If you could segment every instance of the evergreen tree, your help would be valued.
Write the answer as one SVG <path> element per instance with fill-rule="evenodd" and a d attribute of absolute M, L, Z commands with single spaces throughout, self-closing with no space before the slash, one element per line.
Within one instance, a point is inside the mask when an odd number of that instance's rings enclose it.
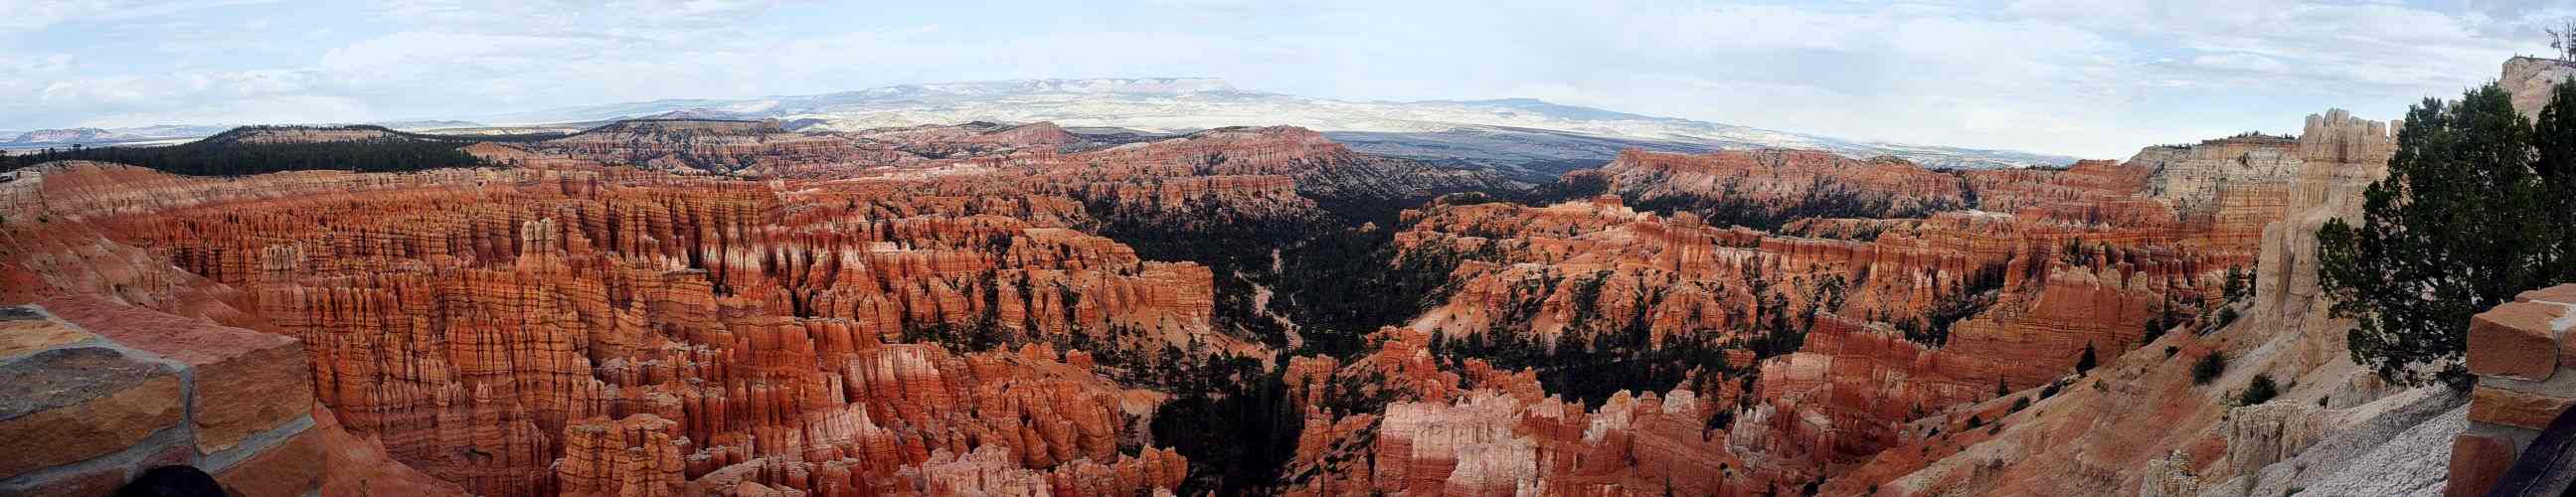
<path fill-rule="evenodd" d="M 2576 214 L 2576 79 L 2571 79 L 2553 88 L 2551 103 L 2540 112 L 2532 139 L 2535 153 L 2533 168 L 2542 185 L 2542 202 L 2547 206 L 2543 216 Z M 2558 228 L 2556 250 L 2531 252 L 2563 283 L 2576 276 L 2576 252 L 2576 232 L 2576 228 Z"/>
<path fill-rule="evenodd" d="M 2224 298 L 2231 303 L 2241 300 L 2252 293 L 2253 274 L 2239 266 L 2230 266 L 2225 273 L 2225 279 L 2222 293 Z"/>
<path fill-rule="evenodd" d="M 2089 371 L 2097 366 L 2096 352 L 2092 344 L 2088 342 L 2083 350 L 2075 367 L 2079 374 Z"/>
<path fill-rule="evenodd" d="M 366 172 L 397 172 L 459 167 L 486 167 L 499 165 L 462 151 L 462 147 L 479 142 L 517 142 L 559 138 L 562 134 L 533 134 L 477 136 L 447 136 L 398 132 L 368 125 L 322 129 L 373 131 L 386 134 L 381 138 L 341 141 L 272 143 L 244 140 L 244 136 L 281 128 L 264 126 L 243 127 L 197 141 L 177 145 L 93 148 L 76 145 L 66 150 L 46 149 L 33 154 L 0 155 L 0 172 L 55 161 L 85 160 L 126 164 L 182 175 L 235 176 L 297 170 L 342 170 Z"/>
<path fill-rule="evenodd" d="M 2508 93 L 2492 83 L 2468 91 L 2457 103 L 2429 99 L 2411 109 L 2389 164 L 2389 176 L 2366 189 L 2364 210 L 2358 224 L 2332 220 L 2319 231 L 2320 285 L 2334 301 L 2332 315 L 2356 320 L 2350 339 L 2353 358 L 2392 380 L 2410 383 L 2438 380 L 2465 387 L 2468 377 L 2461 363 L 2469 317 L 2524 291 L 2567 279 L 2568 232 L 2558 226 L 2566 220 L 2569 167 L 2576 155 L 2576 100 L 2576 85 L 2560 85 L 2536 127 L 2513 110 Z"/>

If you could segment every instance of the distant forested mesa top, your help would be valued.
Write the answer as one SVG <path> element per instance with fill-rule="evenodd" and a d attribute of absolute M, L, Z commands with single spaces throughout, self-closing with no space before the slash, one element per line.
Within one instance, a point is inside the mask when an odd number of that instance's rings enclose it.
<path fill-rule="evenodd" d="M 284 126 L 245 126 L 190 143 L 168 146 L 49 149 L 27 154 L 0 156 L 0 170 L 12 170 L 49 162 L 79 160 L 124 163 L 177 174 L 208 176 L 237 176 L 296 170 L 342 170 L 368 172 L 394 172 L 457 167 L 479 167 L 491 164 L 459 149 L 477 142 L 521 142 L 543 140 L 563 136 L 553 133 L 459 136 L 402 132 L 378 126 L 360 125 L 324 127 Z"/>

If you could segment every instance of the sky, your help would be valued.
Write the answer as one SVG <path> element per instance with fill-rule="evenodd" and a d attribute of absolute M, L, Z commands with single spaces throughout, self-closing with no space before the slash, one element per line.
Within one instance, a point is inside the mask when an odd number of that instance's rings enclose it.
<path fill-rule="evenodd" d="M 2139 147 L 2255 131 L 2297 133 L 2305 115 L 2339 106 L 2366 118 L 2390 119 L 2427 96 L 2457 97 L 2462 89 L 2493 79 L 2510 55 L 2553 53 L 2542 30 L 2576 14 L 2568 2 L 2195 0 L 2069 2 L 1385 1 L 1236 0 L 897 2 L 418 0 L 399 2 L 0 0 L 0 130 L 148 125 L 355 122 L 466 117 L 579 105 L 672 98 L 732 98 L 823 93 L 901 84 L 1033 78 L 1218 77 L 1241 89 L 1353 100 L 1451 100 L 1532 97 L 1559 103 L 1863 140 L 2021 150 L 2096 158 L 2124 158 Z"/>

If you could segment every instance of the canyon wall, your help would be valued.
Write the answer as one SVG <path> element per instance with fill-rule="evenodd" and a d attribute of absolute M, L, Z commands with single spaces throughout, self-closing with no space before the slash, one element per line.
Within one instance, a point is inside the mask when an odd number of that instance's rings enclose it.
<path fill-rule="evenodd" d="M 1283 493 L 1644 494 L 2266 493 L 2297 485 L 2354 485 L 2329 475 L 2378 444 L 2337 430 L 2414 440 L 2442 437 L 2389 428 L 2444 414 L 2449 399 L 2377 385 L 2345 358 L 2338 324 L 2315 311 L 2314 226 L 2356 210 L 2355 192 L 2382 174 L 2395 127 L 2329 111 L 2294 138 L 2253 135 L 2146 149 L 2126 162 L 2086 161 L 2062 170 L 1947 171 L 1805 151 L 1629 152 L 1602 168 L 1569 174 L 1570 200 L 1518 203 L 1517 185 L 1485 173 L 1364 155 L 1300 128 L 1224 128 L 1133 144 L 1096 142 L 1045 123 L 794 133 L 773 122 L 637 120 L 549 141 L 465 147 L 505 168 L 389 174 L 307 171 L 229 178 L 182 177 L 111 163 L 60 163 L 9 173 L 0 194 L 0 303 L 41 309 L 15 364 L 125 371 L 99 381 L 193 390 L 202 406 L 134 407 L 72 398 L 25 409 L 29 416 L 120 409 L 112 436 L 72 457 L 24 463 L 14 489 L 123 479 L 125 472 L 70 478 L 135 453 L 167 454 L 261 488 L 334 489 L 373 484 L 488 495 L 1137 494 L 1180 490 L 1195 464 L 1154 428 L 1168 406 L 1212 401 L 1183 383 L 1259 382 L 1252 377 L 1188 378 L 1184 365 L 1242 362 L 1276 373 L 1295 444 L 1279 474 Z M 1356 336 L 1354 352 L 1298 350 L 1296 332 L 1271 337 L 1229 320 L 1271 311 L 1258 267 L 1144 257 L 1276 240 L 1185 239 L 1222 228 L 1309 229 L 1325 220 L 1349 222 L 1345 237 L 1383 241 L 1360 265 L 1432 281 L 1419 297 L 1424 309 L 1374 330 L 1307 329 Z M 311 441 L 387 475 L 334 471 L 291 484 L 243 481 L 231 461 L 269 461 L 283 439 Z M 2257 374 L 2291 385 L 2276 403 L 2231 405 Z M 2221 353 L 2237 362 L 2216 378 L 2192 379 L 2191 361 Z M 2171 429 L 2129 429 L 2141 413 Z"/>
<path fill-rule="evenodd" d="M 205 322 L 175 339 L 190 344 L 232 335 L 274 348 L 241 352 L 255 360 L 173 358 L 198 372 L 197 400 L 235 403 L 187 409 L 198 439 L 185 454 L 218 454 L 270 431 L 276 417 L 316 426 L 292 397 L 392 460 L 461 491 L 487 495 L 736 493 L 787 490 L 833 494 L 978 493 L 1127 494 L 1179 486 L 1188 463 L 1143 432 L 1165 395 L 1112 380 L 1173 359 L 1166 351 L 1266 358 L 1263 345 L 1212 329 L 1213 275 L 1202 265 L 1141 260 L 1129 246 L 1077 230 L 1105 212 L 1176 212 L 1211 203 L 1250 216 L 1313 216 L 1298 179 L 1338 179 L 1324 168 L 1390 171 L 1301 129 L 1240 129 L 1062 157 L 1041 153 L 873 163 L 855 180 L 801 183 L 729 181 L 636 170 L 610 159 L 656 153 L 748 158 L 760 169 L 826 156 L 838 168 L 868 160 L 845 149 L 815 148 L 763 127 L 655 121 L 530 146 L 482 144 L 469 149 L 519 167 L 398 174 L 295 172 L 236 178 L 188 178 L 112 164 L 57 164 L 11 173 L 5 199 L 11 281 L 31 282 L 12 296 L 109 330 L 173 319 Z M 961 141 L 1020 147 L 1060 142 L 1062 130 L 1027 126 L 997 130 L 913 130 L 878 137 L 918 150 Z M 237 362 L 293 380 L 228 379 Z M 1411 178 L 1381 176 L 1346 184 L 1409 189 Z M 1020 174 L 935 174 L 1009 168 Z"/>
<path fill-rule="evenodd" d="M 303 171 L 225 178 L 178 176 L 114 163 L 56 163 L 10 172 L 0 184 L 0 295 L 107 335 L 142 326 L 133 383 L 191 391 L 202 406 L 123 408 L 96 451 L 26 463 L 10 489 L 118 483 L 140 453 L 206 468 L 256 496 L 373 486 L 488 495 L 1018 494 L 1125 495 L 1178 489 L 1191 463 L 1148 431 L 1181 365 L 1274 357 L 1264 340 L 1215 323 L 1217 274 L 1203 264 L 1145 260 L 1134 247 L 1092 233 L 1125 226 L 1301 223 L 1332 216 L 1326 205 L 1378 203 L 1509 183 L 1489 174 L 1358 155 L 1303 128 L 1225 128 L 1160 141 L 1094 144 L 1050 124 L 923 127 L 832 134 L 786 132 L 773 122 L 628 121 L 549 141 L 463 147 L 502 167 L 391 174 Z M 236 483 L 235 461 L 268 461 L 273 447 L 303 448 L 311 439 L 367 467 L 292 471 L 314 481 Z M 27 407 L 43 421 L 106 408 L 73 399 Z M 73 375 L 49 350 L 25 367 Z"/>
<path fill-rule="evenodd" d="M 2366 369 L 2352 363 L 2343 339 L 2350 323 L 2328 318 L 2315 286 L 2314 233 L 2326 220 L 2355 214 L 2360 190 L 2383 174 L 2397 125 L 2357 119 L 2339 110 L 2309 117 L 2289 156 L 2296 175 L 2278 190 L 2287 194 L 2260 238 L 2252 295 L 2216 308 L 2235 320 L 2194 324 L 2148 341 L 2139 347 L 2108 350 L 2099 368 L 2061 377 L 2036 390 L 2021 389 L 1908 423 L 1906 441 L 1846 470 L 1823 486 L 1824 492 L 1888 495 L 2007 494 L 2279 495 L 2283 492 L 2389 495 L 2441 492 L 2451 435 L 2460 429 L 2461 400 L 2437 387 L 2409 390 L 2383 383 Z M 2256 381 L 2279 384 L 2277 397 L 2247 406 L 2239 398 Z M 2213 357 L 2224 357 L 2222 370 L 2194 371 Z"/>
<path fill-rule="evenodd" d="M 1702 209 L 1739 210 L 1775 215 L 1879 217 L 1958 208 L 1966 202 L 1958 179 L 1895 158 L 1856 160 L 1825 152 L 1797 150 L 1720 151 L 1707 154 L 1680 154 L 1629 150 L 1597 171 L 1607 179 L 1608 190 L 1641 204 L 1680 203 Z"/>
<path fill-rule="evenodd" d="M 2126 162 L 2084 161 L 2064 170 L 1934 172 L 1898 162 L 1834 159 L 1781 152 L 1735 152 L 1701 156 L 1636 152 L 1567 181 L 1603 180 L 1605 195 L 1542 206 L 1446 201 L 1405 213 L 1394 243 L 1404 256 L 1456 259 L 1448 293 L 1374 354 L 1307 383 L 1362 382 L 1397 386 L 1383 412 L 1344 413 L 1332 405 L 1311 409 L 1300 452 L 1306 492 L 1391 491 L 1600 493 L 1678 491 L 1726 496 L 1795 491 L 1821 484 L 1831 493 L 1992 491 L 2054 493 L 2125 493 L 2139 481 L 2121 464 L 2143 464 L 2192 439 L 2121 439 L 2068 447 L 2124 447 L 2099 462 L 2075 455 L 1986 457 L 2012 472 L 2047 461 L 2086 460 L 2067 484 L 2029 487 L 1950 472 L 1954 460 L 1996 449 L 1987 442 L 2035 432 L 2000 426 L 2051 397 L 2123 399 L 2123 406 L 2214 425 L 2227 410 L 2209 403 L 2151 404 L 2165 397 L 2197 397 L 2193 387 L 2101 391 L 2118 381 L 2085 381 L 2078 368 L 2135 363 L 2130 378 L 2172 378 L 2178 371 L 2149 367 L 2153 357 L 2234 349 L 2197 338 L 2261 304 L 2263 313 L 2309 298 L 2280 296 L 2302 272 L 2313 289 L 2313 264 L 2282 255 L 2312 244 L 2313 225 L 2347 211 L 2389 149 L 2389 126 L 2334 111 L 2311 118 L 2302 137 L 2245 136 L 2147 149 Z M 1604 346 L 1617 354 L 1727 352 L 1689 366 L 1658 402 L 1695 401 L 1700 442 L 1672 444 L 1721 469 L 1665 484 L 1663 469 L 1619 464 L 1579 469 L 1602 458 L 1639 459 L 1635 451 L 1580 457 L 1564 468 L 1549 426 L 1515 419 L 1598 419 L 1638 395 L 1567 397 L 1596 387 L 1532 380 L 1591 381 L 1555 372 L 1563 361 L 1629 361 L 1633 355 L 1568 355 Z M 1871 200 L 1847 217 L 1804 217 L 1772 231 L 1710 225 L 1704 215 L 1728 216 L 1731 203 L 1782 206 L 1818 199 L 1821 191 Z M 2306 371 L 2335 360 L 2336 343 L 2281 348 L 2276 369 Z M 2328 404 L 2354 407 L 2391 390 L 2352 377 L 2347 364 L 2319 376 L 2355 395 Z M 1625 425 L 1593 421 L 1585 436 L 1641 436 Z M 1420 370 L 1456 372 L 1463 387 L 1411 388 L 1443 381 Z M 2238 467 L 2260 467 L 2284 456 L 2241 460 Z M 1428 363 L 1428 368 L 1385 369 L 1389 363 Z"/>

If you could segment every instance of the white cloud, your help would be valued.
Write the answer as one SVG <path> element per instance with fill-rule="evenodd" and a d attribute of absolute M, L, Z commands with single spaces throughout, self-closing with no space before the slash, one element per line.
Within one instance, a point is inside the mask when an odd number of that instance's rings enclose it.
<path fill-rule="evenodd" d="M 2276 73 L 2284 71 L 2288 66 L 2270 57 L 2249 53 L 2231 52 L 2206 54 L 2194 57 L 2190 65 L 2210 70 L 2261 73 Z"/>
<path fill-rule="evenodd" d="M 646 99 L 815 93 L 905 83 L 1037 77 L 1217 76 L 1247 88 L 1356 99 L 1460 99 L 1532 96 L 1618 110 L 1875 140 L 2120 156 L 2140 145 L 2194 139 L 2213 129 L 2290 131 L 2303 114 L 2339 105 L 2385 119 L 2423 95 L 2445 95 L 2490 77 L 2507 54 L 2545 50 L 2532 17 L 2570 12 L 2560 6 L 2478 4 L 2438 10 L 2397 4 L 2243 0 L 1969 3 L 1725 3 L 1625 0 L 1598 3 L 1160 0 L 1134 5 L 903 3 L 859 6 L 720 0 L 618 2 L 422 0 L 380 6 L 0 0 L 0 92 L 34 97 L 0 101 L 0 120 L 16 127 L 247 120 L 355 120 L 488 115 L 532 108 Z"/>

